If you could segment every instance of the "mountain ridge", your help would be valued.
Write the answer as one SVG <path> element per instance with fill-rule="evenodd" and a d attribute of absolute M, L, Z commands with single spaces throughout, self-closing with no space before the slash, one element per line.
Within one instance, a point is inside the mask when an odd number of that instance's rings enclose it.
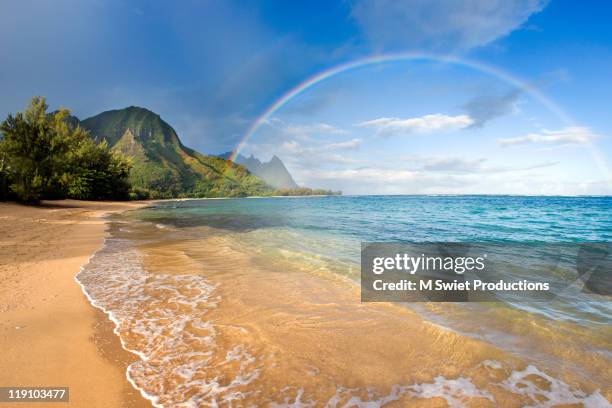
<path fill-rule="evenodd" d="M 278 189 L 296 189 L 300 187 L 298 185 L 295 181 L 280 158 L 274 154 L 268 162 L 263 162 L 252 155 L 248 157 L 238 154 L 233 161 L 236 163 L 245 166 L 250 172 L 264 180 L 265 182 Z M 228 160 L 232 157 L 232 152 L 226 152 L 218 156 Z"/>
<path fill-rule="evenodd" d="M 131 106 L 126 108 L 106 111 L 80 121 L 79 125 L 90 132 L 91 137 L 98 142 L 106 141 L 112 149 L 132 159 L 133 167 L 130 173 L 130 181 L 135 189 L 152 198 L 193 197 L 226 197 L 270 194 L 274 189 L 242 166 L 215 156 L 205 155 L 183 145 L 176 131 L 156 113 L 141 107 Z"/>

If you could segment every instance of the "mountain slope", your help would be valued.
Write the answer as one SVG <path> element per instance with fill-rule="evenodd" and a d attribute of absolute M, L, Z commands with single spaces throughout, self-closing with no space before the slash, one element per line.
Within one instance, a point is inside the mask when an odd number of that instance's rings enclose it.
<path fill-rule="evenodd" d="M 296 189 L 299 187 L 292 177 L 282 161 L 277 156 L 273 156 L 269 162 L 262 162 L 252 155 L 248 158 L 240 154 L 235 158 L 235 163 L 245 166 L 250 172 L 264 180 L 265 182 L 278 189 Z M 231 152 L 227 152 L 219 156 L 225 159 L 229 159 L 231 156 Z"/>
<path fill-rule="evenodd" d="M 249 173 L 246 168 L 215 156 L 204 155 L 184 146 L 173 128 L 158 115 L 146 109 L 138 107 L 130 107 L 124 109 L 108 111 L 81 121 L 81 126 L 90 131 L 91 136 L 98 141 L 106 140 L 112 148 L 132 158 L 133 166 L 130 176 L 130 181 L 135 188 L 148 191 L 154 197 L 178 197 L 183 196 L 200 197 L 240 196 L 266 194 L 273 189 L 257 177 Z"/>

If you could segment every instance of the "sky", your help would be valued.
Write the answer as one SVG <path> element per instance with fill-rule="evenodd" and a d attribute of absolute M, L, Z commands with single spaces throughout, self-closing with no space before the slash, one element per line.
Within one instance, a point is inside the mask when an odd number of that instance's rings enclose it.
<path fill-rule="evenodd" d="M 234 1 L 129 1 L 119 0 L 0 1 L 0 115 L 23 110 L 33 95 L 44 95 L 52 108 L 68 107 L 82 120 L 103 111 L 137 105 L 155 112 L 174 127 L 185 145 L 212 155 L 239 148 L 241 153 L 267 160 L 273 155 L 279 156 L 300 185 L 341 190 L 346 194 L 612 194 L 612 125 L 608 119 L 612 92 L 612 24 L 612 4 L 605 1 L 578 2 L 567 0 L 450 0 Z"/>

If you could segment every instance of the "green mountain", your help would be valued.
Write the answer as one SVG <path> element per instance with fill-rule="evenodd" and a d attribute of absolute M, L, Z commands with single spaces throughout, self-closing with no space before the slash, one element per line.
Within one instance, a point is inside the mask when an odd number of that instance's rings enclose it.
<path fill-rule="evenodd" d="M 188 197 L 225 197 L 270 194 L 273 189 L 258 177 L 252 174 L 244 167 L 215 156 L 204 155 L 183 145 L 174 129 L 157 114 L 146 109 L 132 106 L 124 109 L 107 111 L 80 122 L 81 126 L 89 131 L 97 141 L 106 141 L 113 149 L 122 153 L 132 159 L 133 165 L 130 175 L 130 181 L 135 190 L 148 194 L 153 198 Z"/>

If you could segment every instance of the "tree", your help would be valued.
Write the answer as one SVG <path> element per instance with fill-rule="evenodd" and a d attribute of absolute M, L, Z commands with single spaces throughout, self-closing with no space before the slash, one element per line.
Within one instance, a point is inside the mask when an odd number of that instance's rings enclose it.
<path fill-rule="evenodd" d="M 69 170 L 62 173 L 59 184 L 62 188 L 64 196 L 77 199 L 129 199 L 130 186 L 128 179 L 131 163 L 123 157 L 110 151 L 106 142 L 96 144 L 85 132 L 85 137 L 79 140 L 68 154 L 65 161 L 69 165 Z"/>
<path fill-rule="evenodd" d="M 44 98 L 34 97 L 24 115 L 18 112 L 14 117 L 10 115 L 0 126 L 0 130 L 3 134 L 2 148 L 7 164 L 9 175 L 10 190 L 16 194 L 18 198 L 24 201 L 38 201 L 51 176 L 51 162 L 52 155 L 60 146 L 52 141 L 50 125 L 46 112 L 47 106 Z"/>
<path fill-rule="evenodd" d="M 123 157 L 111 151 L 106 143 L 97 144 L 80 126 L 70 123 L 68 109 L 62 109 L 54 113 L 48 114 L 46 100 L 41 97 L 34 97 L 24 114 L 18 113 L 14 116 L 10 115 L 0 125 L 0 129 L 4 137 L 0 141 L 0 167 L 0 172 L 4 171 L 9 189 L 18 199 L 28 202 L 36 202 L 42 198 L 115 199 L 128 197 L 129 187 L 127 180 L 131 164 Z"/>
<path fill-rule="evenodd" d="M 2 149 L 3 145 L 0 138 L 0 200 L 10 198 L 10 191 L 9 187 L 10 181 L 9 177 L 10 175 L 8 167 L 8 161 L 5 154 Z"/>

